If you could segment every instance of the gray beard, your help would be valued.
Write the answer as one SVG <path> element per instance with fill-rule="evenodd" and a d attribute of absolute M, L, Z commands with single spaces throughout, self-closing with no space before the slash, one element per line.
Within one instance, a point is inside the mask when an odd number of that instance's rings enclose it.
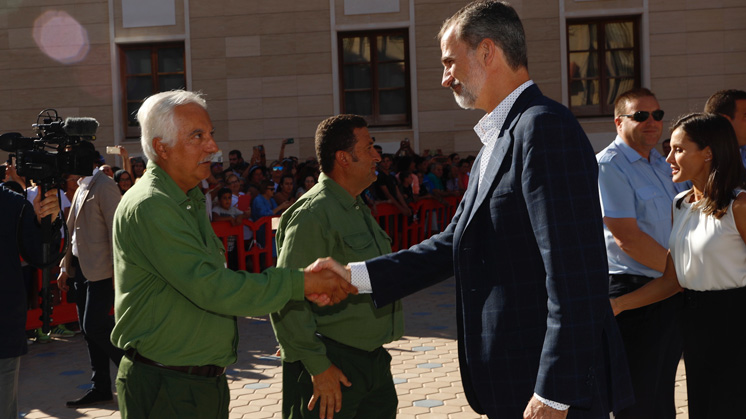
<path fill-rule="evenodd" d="M 457 94 L 455 91 L 453 92 L 456 103 L 462 108 L 467 110 L 474 109 L 476 98 L 472 93 L 464 88 L 462 88 L 462 94 Z"/>

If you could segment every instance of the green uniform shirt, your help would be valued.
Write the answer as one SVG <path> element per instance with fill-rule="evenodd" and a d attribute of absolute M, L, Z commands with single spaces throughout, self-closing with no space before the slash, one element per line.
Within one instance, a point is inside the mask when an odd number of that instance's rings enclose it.
<path fill-rule="evenodd" d="M 354 198 L 331 178 L 321 174 L 318 184 L 306 193 L 282 215 L 276 237 L 278 248 L 278 267 L 297 267 L 306 266 L 318 258 L 330 256 L 342 264 L 365 260 L 391 252 L 390 239 L 380 227 L 360 197 Z M 321 373 L 331 365 L 324 345 L 317 333 L 351 347 L 371 351 L 403 336 L 403 319 L 401 301 L 380 308 L 376 308 L 369 293 L 355 296 L 351 295 L 340 304 L 330 307 L 319 307 L 306 301 L 288 303 L 280 312 L 271 314 L 272 323 L 283 352 L 283 359 L 288 362 L 300 361 L 313 376 Z"/>
<path fill-rule="evenodd" d="M 212 230 L 205 208 L 205 197 L 197 186 L 185 194 L 161 167 L 149 162 L 147 174 L 123 196 L 115 214 L 113 232 L 115 299 L 115 325 L 111 337 L 114 344 L 123 349 L 134 348 L 144 356 L 166 365 L 209 365 L 227 366 L 235 362 L 238 336 L 235 316 L 263 315 L 280 309 L 290 300 L 304 300 L 304 279 L 301 270 L 269 269 L 261 274 L 231 271 L 225 267 L 224 247 Z"/>

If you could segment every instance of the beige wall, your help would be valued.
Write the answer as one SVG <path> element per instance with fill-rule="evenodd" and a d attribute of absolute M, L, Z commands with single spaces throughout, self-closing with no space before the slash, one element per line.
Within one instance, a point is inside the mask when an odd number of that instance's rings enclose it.
<path fill-rule="evenodd" d="M 236 147 L 248 155 L 253 145 L 264 144 L 271 160 L 277 155 L 281 138 L 296 137 L 285 153 L 303 158 L 313 154 L 312 136 L 318 122 L 339 109 L 335 51 L 336 31 L 408 26 L 411 33 L 413 124 L 411 129 L 375 129 L 372 134 L 388 148 L 395 147 L 401 139 L 410 138 L 420 151 L 432 148 L 475 155 L 481 145 L 471 129 L 483 112 L 459 110 L 449 90 L 441 87 L 440 49 L 435 38 L 441 23 L 467 1 L 441 0 L 399 0 L 399 12 L 362 15 L 345 15 L 344 0 L 176 0 L 176 25 L 144 28 L 122 28 L 121 0 L 91 0 L 85 3 L 62 0 L 12 0 L 0 4 L 0 114 L 0 132 L 19 131 L 28 135 L 37 113 L 45 107 L 56 107 L 62 116 L 92 116 L 100 122 L 98 149 L 122 141 L 134 155 L 140 153 L 138 142 L 125 142 L 120 133 L 121 120 L 115 43 L 169 40 L 184 40 L 188 48 L 188 85 L 206 94 L 219 145 L 225 152 Z M 564 18 L 636 12 L 644 16 L 642 64 L 647 75 L 646 83 L 658 96 L 669 120 L 680 114 L 701 109 L 708 95 L 721 88 L 746 89 L 746 6 L 742 0 L 608 0 L 588 1 L 566 0 L 514 0 L 514 5 L 524 21 L 528 41 L 530 74 L 545 94 L 564 103 Z M 33 29 L 40 16 L 49 11 L 68 13 L 87 33 L 90 50 L 81 60 L 64 64 L 47 57 L 34 41 Z M 614 135 L 611 118 L 583 118 L 581 122 L 597 150 L 609 143 Z"/>

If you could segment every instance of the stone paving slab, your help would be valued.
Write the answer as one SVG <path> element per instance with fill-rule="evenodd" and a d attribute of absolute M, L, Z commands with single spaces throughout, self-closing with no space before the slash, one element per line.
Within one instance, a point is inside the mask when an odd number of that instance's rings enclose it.
<path fill-rule="evenodd" d="M 392 370 L 399 399 L 398 419 L 469 419 L 486 418 L 475 413 L 469 406 L 463 393 L 459 372 L 456 337 L 454 280 L 450 279 L 404 299 L 405 323 L 405 337 L 386 346 L 392 356 Z M 120 418 L 116 402 L 85 409 L 67 409 L 64 402 L 81 396 L 90 385 L 90 369 L 83 337 L 78 335 L 68 339 L 54 339 L 52 343 L 30 345 L 29 354 L 22 358 L 21 369 L 19 407 L 23 418 Z M 279 358 L 274 356 L 277 346 L 268 317 L 239 318 L 240 345 L 237 363 L 229 367 L 227 375 L 231 392 L 230 419 L 281 418 L 281 370 Z M 677 419 L 688 419 L 685 380 L 682 362 L 677 373 L 675 396 L 678 410 Z M 112 377 L 117 372 L 112 367 Z"/>

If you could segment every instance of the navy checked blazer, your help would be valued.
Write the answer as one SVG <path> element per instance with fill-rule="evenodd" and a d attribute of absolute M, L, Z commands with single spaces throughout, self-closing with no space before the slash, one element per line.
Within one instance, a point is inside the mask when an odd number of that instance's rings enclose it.
<path fill-rule="evenodd" d="M 367 261 L 375 304 L 381 306 L 455 275 L 457 286 L 457 316 L 460 368 L 466 396 L 474 410 L 493 418 L 520 418 L 534 392 L 550 400 L 570 405 L 569 418 L 609 418 L 608 411 L 617 411 L 632 403 L 633 397 L 622 342 L 608 299 L 608 272 L 597 183 L 598 168 L 592 147 L 578 122 L 567 108 L 543 96 L 536 84 L 523 91 L 510 111 L 491 156 L 478 155 L 474 168 L 483 157 L 491 159 L 481 188 L 477 192 L 478 170 L 473 171 L 466 194 L 447 230 L 411 248 Z"/>

